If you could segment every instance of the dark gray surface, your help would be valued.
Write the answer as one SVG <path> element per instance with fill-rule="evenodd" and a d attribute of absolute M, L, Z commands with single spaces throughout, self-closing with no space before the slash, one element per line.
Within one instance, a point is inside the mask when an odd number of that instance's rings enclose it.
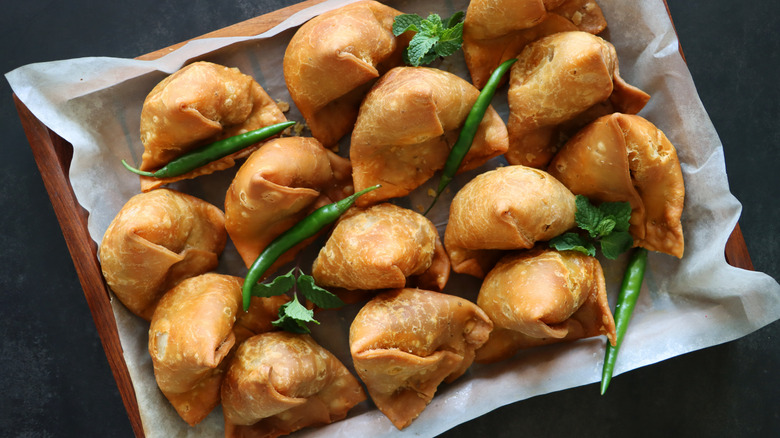
<path fill-rule="evenodd" d="M 0 109 L 5 157 L 0 163 L 0 197 L 2 204 L 0 231 L 0 316 L 0 437 L 130 437 L 132 432 L 52 208 L 14 108 L 8 83 L 0 82 Z M 775 323 L 742 339 L 682 356 L 618 376 L 605 397 L 599 396 L 596 384 L 526 400 L 495 411 L 446 433 L 445 437 L 584 436 L 698 436 L 731 437 L 780 436 L 780 384 L 776 371 L 780 366 L 780 324 Z M 780 32 L 776 30 L 775 0 L 737 2 L 730 0 L 668 0 L 697 89 L 724 144 L 729 180 L 734 193 L 745 205 L 740 222 L 756 268 L 780 279 L 779 185 L 777 152 L 780 140 L 780 87 L 776 68 L 780 63 Z M 141 0 L 130 2 L 63 1 L 25 0 L 6 5 L 0 19 L 3 53 L 0 64 L 2 74 L 27 63 L 87 56 L 133 57 L 249 18 L 292 2 L 263 0 L 206 1 L 202 0 Z"/>

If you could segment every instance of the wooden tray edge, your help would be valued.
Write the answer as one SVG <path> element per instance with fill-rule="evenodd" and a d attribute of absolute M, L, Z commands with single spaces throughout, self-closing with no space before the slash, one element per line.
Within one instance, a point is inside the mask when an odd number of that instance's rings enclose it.
<path fill-rule="evenodd" d="M 12 95 L 18 114 L 51 201 L 75 267 L 100 338 L 135 435 L 140 438 L 145 436 L 135 392 L 123 354 L 107 286 L 101 273 L 97 256 L 97 247 L 89 235 L 87 224 L 87 213 L 77 201 L 68 177 L 70 162 L 73 152 L 72 146 L 37 119 L 17 96 Z M 234 36 L 251 36 L 264 32 L 298 11 L 326 0 L 308 0 L 192 39 Z M 727 242 L 725 249 L 725 260 L 732 266 L 748 270 L 754 269 L 740 226 L 737 223 Z M 151 60 L 165 55 L 184 45 L 187 41 L 140 56 L 136 59 Z M 671 21 L 671 15 L 666 0 L 662 0 L 665 4 Z M 685 58 L 680 44 L 680 54 Z"/>
<path fill-rule="evenodd" d="M 43 124 L 17 97 L 13 95 L 15 105 L 46 189 L 48 193 L 76 270 L 100 339 L 134 432 L 137 437 L 143 437 L 144 433 L 136 396 L 124 357 L 108 290 L 100 269 L 97 254 L 97 246 L 89 234 L 87 224 L 88 213 L 77 201 L 68 177 L 70 162 L 73 152 L 73 147 Z"/>

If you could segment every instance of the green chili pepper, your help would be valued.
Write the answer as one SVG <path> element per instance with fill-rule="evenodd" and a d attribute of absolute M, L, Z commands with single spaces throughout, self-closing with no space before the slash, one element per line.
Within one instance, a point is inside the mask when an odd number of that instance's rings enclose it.
<path fill-rule="evenodd" d="M 627 265 L 622 284 L 617 300 L 614 317 L 616 328 L 616 343 L 614 347 L 608 342 L 607 344 L 603 368 L 601 384 L 601 395 L 605 393 L 611 380 L 619 349 L 626 331 L 638 298 L 643 280 L 647 263 L 647 250 L 643 248 L 636 248 Z"/>
<path fill-rule="evenodd" d="M 475 137 L 480 124 L 490 104 L 501 79 L 506 73 L 517 59 L 513 58 L 504 62 L 495 69 L 489 78 L 471 109 L 465 121 L 458 138 L 451 150 L 445 163 L 435 196 L 431 204 L 425 212 L 426 216 L 438 199 L 440 195 L 452 180 L 469 150 Z"/>
<path fill-rule="evenodd" d="M 123 159 L 122 164 L 130 171 L 139 175 L 158 178 L 163 178 L 179 176 L 236 152 L 279 133 L 297 122 L 289 121 L 268 126 L 220 140 L 176 158 L 163 167 L 153 172 L 143 171 L 132 167 Z"/>
<path fill-rule="evenodd" d="M 244 310 L 248 310 L 250 302 L 252 289 L 260 278 L 281 255 L 302 241 L 315 235 L 326 226 L 334 222 L 347 210 L 351 207 L 359 196 L 380 187 L 380 185 L 376 185 L 355 193 L 348 197 L 336 202 L 319 208 L 272 241 L 255 260 L 249 269 L 242 288 Z"/>

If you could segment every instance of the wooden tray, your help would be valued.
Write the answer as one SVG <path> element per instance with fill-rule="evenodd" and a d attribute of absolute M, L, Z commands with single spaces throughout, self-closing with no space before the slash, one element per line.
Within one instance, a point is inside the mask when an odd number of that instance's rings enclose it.
<path fill-rule="evenodd" d="M 110 366 L 129 417 L 135 435 L 140 438 L 145 436 L 135 393 L 123 354 L 108 290 L 100 269 L 97 257 L 97 246 L 89 235 L 87 225 L 87 213 L 77 201 L 69 180 L 69 170 L 73 152 L 73 146 L 53 132 L 32 114 L 14 94 L 13 98 L 30 146 L 63 233 Z M 298 11 L 324 1 L 320 0 L 308 0 L 204 35 L 198 38 L 257 35 L 271 28 Z M 753 271 L 753 266 L 738 223 L 725 246 L 725 258 L 730 265 Z M 138 57 L 138 59 L 156 59 L 183 45 L 187 41 Z"/>

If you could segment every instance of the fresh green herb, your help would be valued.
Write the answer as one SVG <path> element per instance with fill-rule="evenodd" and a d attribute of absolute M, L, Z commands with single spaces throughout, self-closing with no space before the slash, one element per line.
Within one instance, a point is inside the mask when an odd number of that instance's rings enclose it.
<path fill-rule="evenodd" d="M 439 57 L 445 57 L 453 54 L 461 48 L 462 42 L 464 12 L 460 11 L 445 21 L 437 14 L 431 14 L 425 19 L 415 14 L 401 14 L 395 18 L 392 30 L 396 37 L 407 31 L 417 32 L 410 41 L 408 48 L 404 52 L 404 62 L 409 65 L 416 66 L 429 64 Z"/>
<path fill-rule="evenodd" d="M 616 305 L 614 315 L 616 330 L 616 341 L 614 346 L 607 342 L 600 389 L 602 395 L 606 392 L 612 377 L 618 353 L 639 295 L 643 281 L 647 263 L 647 250 L 643 248 L 638 248 L 633 252 L 626 269 Z"/>
<path fill-rule="evenodd" d="M 343 306 L 344 302 L 332 293 L 316 285 L 312 276 L 304 274 L 296 267 L 286 274 L 278 276 L 269 283 L 257 283 L 252 287 L 251 296 L 268 297 L 286 294 L 289 290 L 293 290 L 292 299 L 279 307 L 278 319 L 271 324 L 287 331 L 295 333 L 310 333 L 307 323 L 320 323 L 314 319 L 314 311 L 307 308 L 298 300 L 298 293 L 318 307 L 323 308 L 335 308 Z"/>
<path fill-rule="evenodd" d="M 304 240 L 314 236 L 328 225 L 334 222 L 347 210 L 353 205 L 358 197 L 382 186 L 376 185 L 355 193 L 341 200 L 319 208 L 273 240 L 256 259 L 249 268 L 242 288 L 243 302 L 243 310 L 248 310 L 252 293 L 255 286 L 266 272 L 280 256 Z"/>
<path fill-rule="evenodd" d="M 598 243 L 604 256 L 609 259 L 617 259 L 620 254 L 628 250 L 633 244 L 633 239 L 628 231 L 631 208 L 629 202 L 610 202 L 595 206 L 584 195 L 577 195 L 575 219 L 579 228 L 587 232 L 587 235 L 569 232 L 550 240 L 550 246 L 558 250 L 575 250 L 592 256 L 596 255 L 596 243 Z"/>

